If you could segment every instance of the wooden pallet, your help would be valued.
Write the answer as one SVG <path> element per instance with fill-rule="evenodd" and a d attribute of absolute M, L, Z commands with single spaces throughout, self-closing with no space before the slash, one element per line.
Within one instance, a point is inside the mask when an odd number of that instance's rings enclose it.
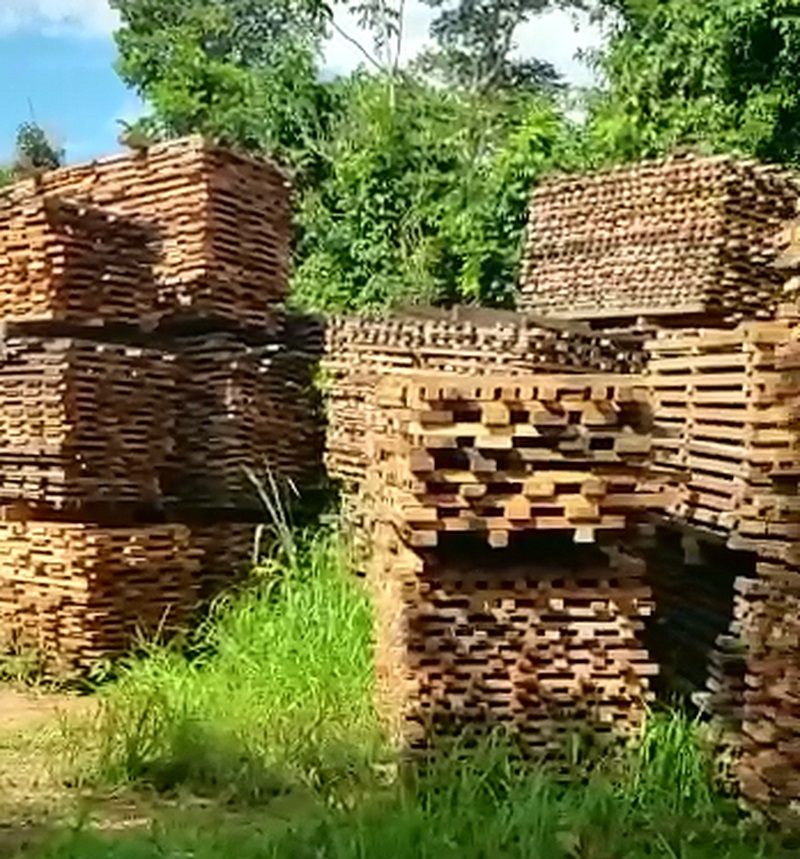
<path fill-rule="evenodd" d="M 797 174 L 729 157 L 702 158 L 680 157 L 586 175 L 553 178 L 539 185 L 533 193 L 520 289 L 523 310 L 569 319 L 671 318 L 702 315 L 720 320 L 732 315 L 755 317 L 766 315 L 781 301 L 784 277 L 768 264 L 777 257 L 772 235 L 794 214 L 800 187 Z"/>

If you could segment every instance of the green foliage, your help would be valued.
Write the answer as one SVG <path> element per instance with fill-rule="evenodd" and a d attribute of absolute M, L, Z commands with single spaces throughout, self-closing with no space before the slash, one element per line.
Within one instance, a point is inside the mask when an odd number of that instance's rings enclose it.
<path fill-rule="evenodd" d="M 439 11 L 431 26 L 431 35 L 436 39 L 437 48 L 427 53 L 423 60 L 423 68 L 439 74 L 446 82 L 476 91 L 484 91 L 496 89 L 553 86 L 559 77 L 551 64 L 534 59 L 518 59 L 511 54 L 515 48 L 514 34 L 525 21 L 557 5 L 581 5 L 581 0 L 556 3 L 551 0 L 457 0 L 453 3 L 446 0 L 423 0 L 427 4 Z"/>
<path fill-rule="evenodd" d="M 297 558 L 281 555 L 257 570 L 250 588 L 223 601 L 192 641 L 191 659 L 176 647 L 152 647 L 146 659 L 132 660 L 117 682 L 106 690 L 96 732 L 99 742 L 83 777 L 103 783 L 144 782 L 164 791 L 183 784 L 200 791 L 217 790 L 239 799 L 254 800 L 273 794 L 287 783 L 335 777 L 339 760 L 357 760 L 371 748 L 378 735 L 371 702 L 371 621 L 368 603 L 359 581 L 351 576 L 341 542 L 333 535 L 322 533 L 292 548 Z"/>
<path fill-rule="evenodd" d="M 621 160 L 661 154 L 678 145 L 693 145 L 704 151 L 739 152 L 781 162 L 800 162 L 800 88 L 797 83 L 797 70 L 800 66 L 800 20 L 794 0 L 709 0 L 699 3 L 694 0 L 618 0 L 612 4 L 622 13 L 602 63 L 609 85 L 608 95 L 597 104 L 592 131 L 611 159 Z"/>
<path fill-rule="evenodd" d="M 531 185 L 562 148 L 565 126 L 554 105 L 541 96 L 490 97 L 466 94 L 409 80 L 390 88 L 384 80 L 364 75 L 346 84 L 344 102 L 347 107 L 326 151 L 329 170 L 323 181 L 300 201 L 298 220 L 300 235 L 294 284 L 295 299 L 308 307 L 359 309 L 414 302 L 446 303 L 459 301 L 501 304 L 509 301 Z"/>
<path fill-rule="evenodd" d="M 16 164 L 17 170 L 44 170 L 55 169 L 61 166 L 64 160 L 64 152 L 52 143 L 43 129 L 34 122 L 27 122 L 19 126 L 16 139 Z"/>
<path fill-rule="evenodd" d="M 0 188 L 13 182 L 14 180 L 14 175 L 13 168 L 0 165 Z"/>
<path fill-rule="evenodd" d="M 116 35 L 119 52 L 118 69 L 123 80 L 148 101 L 166 135 L 201 133 L 222 142 L 254 150 L 279 152 L 292 159 L 301 160 L 320 135 L 330 109 L 326 88 L 317 81 L 315 55 L 324 31 L 326 8 L 317 0 L 176 0 L 167 4 L 159 0 L 112 0 L 111 5 L 119 11 L 123 25 Z"/>

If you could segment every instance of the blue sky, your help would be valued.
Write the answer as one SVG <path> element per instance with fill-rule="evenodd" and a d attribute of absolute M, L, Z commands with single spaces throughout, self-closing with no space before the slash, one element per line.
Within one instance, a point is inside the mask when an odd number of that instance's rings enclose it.
<path fill-rule="evenodd" d="M 86 160 L 117 150 L 118 119 L 134 119 L 144 109 L 134 94 L 126 89 L 113 70 L 115 48 L 112 34 L 117 21 L 105 0 L 0 0 L 0 163 L 11 159 L 17 125 L 33 116 L 63 147 L 70 162 Z M 574 83 L 589 82 L 588 72 L 575 59 L 576 49 L 597 46 L 601 35 L 584 20 L 576 22 L 564 13 L 553 13 L 522 26 L 517 34 L 518 54 L 548 59 Z M 417 0 L 407 0 L 403 58 L 410 59 L 426 44 L 432 9 Z M 330 72 L 348 73 L 359 60 L 358 55 L 342 36 L 334 36 L 327 46 L 324 62 Z M 337 6 L 337 23 L 350 34 L 364 38 L 342 6 Z"/>

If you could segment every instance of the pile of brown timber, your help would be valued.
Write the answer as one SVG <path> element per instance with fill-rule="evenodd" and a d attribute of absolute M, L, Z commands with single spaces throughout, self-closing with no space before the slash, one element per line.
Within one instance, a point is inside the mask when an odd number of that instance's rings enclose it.
<path fill-rule="evenodd" d="M 128 325 L 146 324 L 156 314 L 157 298 L 153 270 L 156 249 L 154 230 L 148 224 L 90 205 L 57 197 L 46 197 L 37 191 L 30 181 L 14 187 L 10 193 L 0 199 L 0 318 L 6 322 L 56 322 L 93 325 L 109 320 Z"/>
<path fill-rule="evenodd" d="M 0 502 L 25 500 L 38 505 L 60 506 L 139 501 L 152 504 L 161 498 L 160 479 L 173 452 L 175 380 L 172 362 L 162 352 L 129 346 L 65 338 L 50 338 L 13 334 L 0 342 Z"/>
<path fill-rule="evenodd" d="M 796 327 L 795 316 L 772 321 L 744 323 L 732 331 L 709 329 L 666 332 L 647 346 L 651 354 L 648 377 L 654 417 L 654 457 L 657 464 L 685 469 L 690 476 L 671 512 L 680 520 L 724 536 L 732 548 L 754 551 L 765 557 L 781 557 L 790 550 L 786 496 L 775 491 L 774 477 L 794 461 L 797 435 L 792 414 L 787 405 L 783 353 Z"/>
<path fill-rule="evenodd" d="M 176 474 L 175 496 L 185 504 L 225 507 L 260 508 L 255 488 L 245 469 L 251 469 L 262 480 L 269 470 L 279 481 L 291 481 L 302 487 L 318 482 L 324 440 L 316 400 L 313 376 L 319 348 L 306 330 L 296 336 L 290 334 L 253 346 L 234 333 L 219 332 L 175 340 L 180 398 L 175 432 Z"/>
<path fill-rule="evenodd" d="M 289 180 L 273 163 L 239 155 L 194 137 L 153 146 L 143 152 L 119 155 L 88 164 L 51 171 L 35 181 L 40 193 L 82 201 L 114 214 L 132 217 L 154 229 L 154 259 L 152 269 L 156 302 L 153 311 L 158 319 L 183 321 L 214 320 L 258 328 L 270 325 L 272 310 L 286 299 L 291 236 Z"/>
<path fill-rule="evenodd" d="M 558 535 L 543 542 L 521 536 L 507 549 L 497 552 L 463 534 L 451 539 L 445 547 L 418 552 L 409 547 L 391 526 L 378 526 L 369 577 L 375 596 L 378 635 L 376 655 L 380 708 L 394 739 L 410 749 L 425 748 L 445 736 L 466 731 L 475 735 L 503 725 L 530 751 L 559 757 L 576 735 L 591 735 L 595 741 L 628 735 L 642 723 L 650 697 L 649 678 L 658 672 L 641 642 L 643 620 L 653 609 L 641 562 L 622 556 L 614 564 L 596 547 L 578 546 Z"/>
<path fill-rule="evenodd" d="M 781 809 L 790 808 L 800 812 L 800 570 L 795 566 L 763 561 L 758 564 L 759 581 L 742 590 L 740 601 L 740 627 L 748 645 L 748 660 L 745 697 L 743 750 L 738 769 L 743 790 L 749 799 Z"/>
<path fill-rule="evenodd" d="M 288 316 L 281 306 L 287 293 L 290 240 L 289 189 L 284 175 L 274 166 L 191 139 L 27 179 L 0 193 L 0 524 L 0 550 L 8 562 L 0 566 L 0 646 L 38 648 L 49 666 L 83 667 L 93 658 L 126 650 L 141 631 L 172 630 L 189 621 L 201 598 L 209 596 L 251 559 L 261 508 L 254 514 L 252 496 L 244 498 L 244 465 L 302 483 L 320 459 L 320 432 L 310 380 L 323 343 L 319 322 Z"/>
<path fill-rule="evenodd" d="M 326 462 L 329 473 L 352 491 L 364 478 L 368 461 L 365 446 L 375 382 L 383 372 L 393 370 L 445 371 L 467 376 L 496 372 L 509 374 L 606 372 L 615 373 L 639 372 L 643 367 L 643 352 L 638 343 L 607 338 L 576 325 L 560 325 L 509 312 L 460 307 L 449 310 L 415 309 L 379 318 L 335 317 L 327 321 L 324 366 L 326 376 L 328 424 Z"/>
<path fill-rule="evenodd" d="M 595 537 L 619 538 L 646 510 L 663 506 L 660 478 L 649 469 L 648 409 L 641 379 L 602 374 L 565 376 L 488 374 L 484 376 L 394 371 L 379 381 L 367 444 L 371 462 L 360 496 L 372 544 L 366 571 L 378 605 L 377 652 L 381 707 L 395 737 L 409 748 L 423 748 L 452 731 L 481 730 L 505 723 L 529 749 L 558 755 L 566 738 L 579 727 L 595 737 L 617 737 L 639 726 L 650 694 L 648 677 L 656 672 L 640 639 L 644 618 L 651 612 L 650 589 L 643 583 L 644 566 L 621 548 L 611 557 L 594 545 Z"/>
<path fill-rule="evenodd" d="M 725 156 L 707 158 L 689 156 L 584 175 L 553 178 L 539 186 L 533 194 L 521 282 L 520 306 L 527 311 L 567 319 L 632 321 L 638 317 L 663 317 L 684 324 L 693 317 L 721 321 L 729 317 L 768 316 L 781 300 L 785 278 L 767 265 L 777 257 L 773 236 L 795 212 L 800 189 L 799 176 L 786 170 Z"/>
<path fill-rule="evenodd" d="M 110 653 L 123 651 L 141 635 L 150 640 L 156 633 L 169 634 L 184 627 L 195 607 L 198 583 L 199 553 L 191 548 L 189 530 L 181 525 L 166 525 L 121 529 L 84 523 L 37 522 L 0 522 L 0 646 L 37 651 L 56 661 L 64 671 L 87 667 L 95 660 Z"/>
<path fill-rule="evenodd" d="M 594 542 L 596 531 L 622 531 L 629 513 L 663 508 L 667 496 L 657 482 L 647 486 L 651 445 L 646 388 L 636 378 L 606 375 L 462 377 L 451 374 L 389 373 L 377 386 L 376 400 L 378 409 L 367 448 L 370 460 L 364 492 L 379 519 L 393 522 L 413 547 L 434 547 L 441 533 L 483 533 L 494 547 L 507 546 L 510 533 L 531 530 L 569 530 L 582 542 Z"/>

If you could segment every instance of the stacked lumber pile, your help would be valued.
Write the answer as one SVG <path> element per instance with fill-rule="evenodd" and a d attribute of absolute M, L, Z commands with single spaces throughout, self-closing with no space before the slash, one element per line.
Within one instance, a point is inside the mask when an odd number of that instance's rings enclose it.
<path fill-rule="evenodd" d="M 150 147 L 145 153 L 119 155 L 88 164 L 49 172 L 38 180 L 37 188 L 45 195 L 73 198 L 146 223 L 155 229 L 157 249 L 152 271 L 156 285 L 156 312 L 158 319 L 195 321 L 203 319 L 231 322 L 235 326 L 266 328 L 272 323 L 272 311 L 286 299 L 291 235 L 291 216 L 287 177 L 272 163 L 239 155 L 194 137 Z"/>
<path fill-rule="evenodd" d="M 772 236 L 794 215 L 800 190 L 799 178 L 791 172 L 725 156 L 712 158 L 680 157 L 587 175 L 563 177 L 544 182 L 533 194 L 520 290 L 520 307 L 530 312 L 562 318 L 592 320 L 607 319 L 634 320 L 638 317 L 663 317 L 685 325 L 695 316 L 712 325 L 729 317 L 767 316 L 781 300 L 785 280 L 779 271 L 768 266 L 777 256 Z"/>
<path fill-rule="evenodd" d="M 31 183 L 22 183 L 0 200 L 0 320 L 21 322 L 45 321 L 93 325 L 110 320 L 123 324 L 142 324 L 156 314 L 157 298 L 153 272 L 155 235 L 153 229 L 145 223 L 83 203 L 57 197 L 45 197 Z"/>
<path fill-rule="evenodd" d="M 328 426 L 326 462 L 330 476 L 342 481 L 348 489 L 355 490 L 364 478 L 368 461 L 364 443 L 374 404 L 372 400 L 376 381 L 384 371 L 403 370 L 445 371 L 467 376 L 498 372 L 509 374 L 602 372 L 619 373 L 638 372 L 643 369 L 644 353 L 639 343 L 607 338 L 579 326 L 548 323 L 510 312 L 458 307 L 450 310 L 416 309 L 379 318 L 337 317 L 328 320 L 323 364 L 328 384 L 327 396 Z"/>
<path fill-rule="evenodd" d="M 785 400 L 779 354 L 791 337 L 796 322 L 790 318 L 766 322 L 744 323 L 732 331 L 714 329 L 668 332 L 649 344 L 652 357 L 648 369 L 654 416 L 654 456 L 657 463 L 686 469 L 691 475 L 672 512 L 682 520 L 733 539 L 731 546 L 769 552 L 768 541 L 781 538 L 781 499 L 773 490 L 773 474 L 787 458 L 792 459 L 796 436 Z"/>
<path fill-rule="evenodd" d="M 647 468 L 650 443 L 645 392 L 639 379 L 609 375 L 567 376 L 490 374 L 485 376 L 395 371 L 378 383 L 369 444 L 371 463 L 360 497 L 373 540 L 367 571 L 378 605 L 377 652 L 381 707 L 395 737 L 410 748 L 424 748 L 442 734 L 507 725 L 530 749 L 557 755 L 577 726 L 595 738 L 616 737 L 639 726 L 650 694 L 648 677 L 656 672 L 639 637 L 652 606 L 642 563 L 621 550 L 612 559 L 593 544 L 599 534 L 619 535 L 646 510 L 664 505 L 659 479 Z"/>
<path fill-rule="evenodd" d="M 161 496 L 160 478 L 173 451 L 175 385 L 172 362 L 160 352 L 136 347 L 73 339 L 15 334 L 0 342 L 0 502 L 26 500 L 33 504 L 54 506 L 130 502 L 155 503 Z"/>
<path fill-rule="evenodd" d="M 311 382 L 323 339 L 318 321 L 288 316 L 281 305 L 287 294 L 290 233 L 288 183 L 277 167 L 190 139 L 83 166 L 59 170 L 19 183 L 0 195 L 0 524 L 0 550 L 8 562 L 0 566 L 0 624 L 5 645 L 37 647 L 48 661 L 79 669 L 93 658 L 130 647 L 139 624 L 147 634 L 185 624 L 199 604 L 251 560 L 260 507 L 256 507 L 243 467 L 270 468 L 274 477 L 306 482 L 321 459 L 320 431 Z"/>
<path fill-rule="evenodd" d="M 178 524 L 121 529 L 85 523 L 38 522 L 0 522 L 0 647 L 34 647 L 67 669 L 83 668 L 111 652 L 122 652 L 140 635 L 150 639 L 157 633 L 170 633 L 185 626 L 195 605 L 198 583 L 199 553 L 190 546 L 188 529 Z"/>
<path fill-rule="evenodd" d="M 174 492 L 183 503 L 208 505 L 221 508 L 233 506 L 259 509 L 255 489 L 245 471 L 246 466 L 262 476 L 266 471 L 301 486 L 313 483 L 318 477 L 323 441 L 313 384 L 315 361 L 314 349 L 307 349 L 308 339 L 282 338 L 251 346 L 235 333 L 220 332 L 176 340 L 180 403 L 176 425 L 176 475 L 180 478 Z"/>
<path fill-rule="evenodd" d="M 745 699 L 743 752 L 737 769 L 743 790 L 749 799 L 779 808 L 790 808 L 800 812 L 800 572 L 797 567 L 764 561 L 758 564 L 759 580 L 741 592 L 740 624 L 748 642 L 748 666 Z"/>
<path fill-rule="evenodd" d="M 507 546 L 510 533 L 531 530 L 570 530 L 583 542 L 593 542 L 597 531 L 622 531 L 630 513 L 663 508 L 666 497 L 658 484 L 647 486 L 651 445 L 646 389 L 632 377 L 606 376 L 491 376 L 467 378 L 446 374 L 396 373 L 386 376 L 377 386 L 378 415 L 371 434 L 365 494 L 379 520 L 394 522 L 413 547 L 434 547 L 441 533 L 484 533 L 493 547 Z"/>

